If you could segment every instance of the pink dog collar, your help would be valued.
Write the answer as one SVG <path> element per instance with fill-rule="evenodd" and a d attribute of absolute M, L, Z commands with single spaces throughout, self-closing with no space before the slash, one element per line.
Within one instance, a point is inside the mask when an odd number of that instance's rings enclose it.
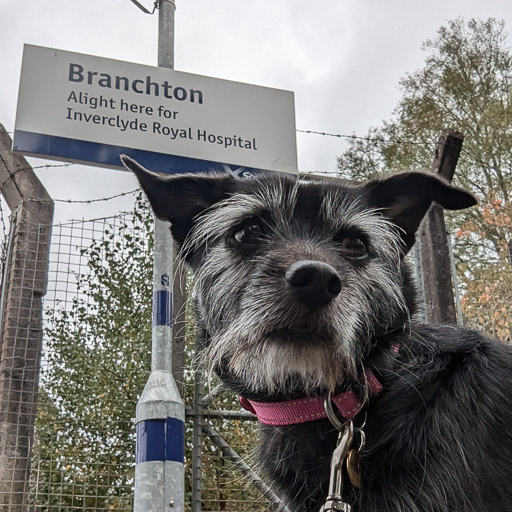
<path fill-rule="evenodd" d="M 297 424 L 327 418 L 324 408 L 324 396 L 311 397 L 281 402 L 260 402 L 252 400 L 239 396 L 239 400 L 242 407 L 257 416 L 258 420 L 262 423 L 275 426 L 281 426 Z M 353 391 L 349 390 L 332 397 L 332 401 L 335 405 L 343 418 L 350 419 L 354 417 L 362 408 L 365 402 L 361 402 Z M 382 386 L 371 370 L 366 370 L 366 377 L 370 390 L 373 395 L 379 394 L 382 390 Z"/>

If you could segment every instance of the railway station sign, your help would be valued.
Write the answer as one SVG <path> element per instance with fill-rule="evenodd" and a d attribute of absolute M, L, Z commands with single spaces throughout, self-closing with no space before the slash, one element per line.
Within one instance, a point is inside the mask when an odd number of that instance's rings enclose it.
<path fill-rule="evenodd" d="M 22 65 L 13 149 L 30 155 L 122 169 L 119 159 L 120 153 L 126 153 L 147 167 L 158 171 L 171 173 L 207 170 L 223 166 L 291 172 L 297 172 L 294 96 L 292 92 L 224 80 L 171 70 L 30 45 L 25 45 Z"/>

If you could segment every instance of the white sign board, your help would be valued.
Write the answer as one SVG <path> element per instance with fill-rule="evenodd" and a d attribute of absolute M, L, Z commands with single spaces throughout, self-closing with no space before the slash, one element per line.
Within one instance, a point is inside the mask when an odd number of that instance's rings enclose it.
<path fill-rule="evenodd" d="M 289 172 L 297 172 L 294 96 L 292 92 L 250 85 L 170 70 L 29 45 L 25 45 L 20 84 L 13 149 L 31 155 L 120 168 L 119 154 L 126 153 L 147 167 L 163 172 L 186 172 L 210 169 L 222 164 L 240 167 Z"/>

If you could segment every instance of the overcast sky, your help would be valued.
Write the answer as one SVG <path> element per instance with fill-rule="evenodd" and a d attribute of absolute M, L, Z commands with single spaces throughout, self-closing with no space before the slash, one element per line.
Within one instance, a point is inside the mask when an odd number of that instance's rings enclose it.
<path fill-rule="evenodd" d="M 175 66 L 177 70 L 294 91 L 297 129 L 364 135 L 367 129 L 390 116 L 400 96 L 398 81 L 404 74 L 422 67 L 425 55 L 421 48 L 423 41 L 435 37 L 437 29 L 448 20 L 461 16 L 467 19 L 493 17 L 506 20 L 508 31 L 512 32 L 512 2 L 508 0 L 348 0 L 177 0 Z M 128 0 L 0 0 L 0 45 L 1 59 L 0 98 L 0 122 L 10 131 L 14 130 L 17 96 L 23 44 L 27 43 L 156 66 L 158 17 L 144 14 Z M 38 169 L 37 173 L 53 198 L 79 200 L 108 196 L 137 188 L 134 178 L 125 172 L 73 165 L 64 167 Z M 303 171 L 334 171 L 336 159 L 347 143 L 342 139 L 297 133 L 299 168 Z M 110 214 L 127 205 L 126 201 L 119 200 L 88 207 L 59 205 L 56 219 L 63 220 L 74 217 L 89 218 Z M 33 166 L 52 162 L 30 159 Z M 140 0 L 148 7 L 151 0 Z"/>

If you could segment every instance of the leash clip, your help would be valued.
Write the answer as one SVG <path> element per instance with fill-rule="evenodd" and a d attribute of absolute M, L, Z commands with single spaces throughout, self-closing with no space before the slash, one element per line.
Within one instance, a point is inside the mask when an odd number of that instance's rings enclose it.
<path fill-rule="evenodd" d="M 344 487 L 344 466 L 346 466 L 346 472 L 353 487 L 357 489 L 362 486 L 359 455 L 365 444 L 366 438 L 363 429 L 366 423 L 366 414 L 361 427 L 354 428 L 353 420 L 349 419 L 342 422 L 335 413 L 332 403 L 331 393 L 330 390 L 324 400 L 324 409 L 330 422 L 339 433 L 336 447 L 332 454 L 328 497 L 319 512 L 351 512 L 352 508 L 350 504 L 344 501 L 342 495 Z M 360 442 L 358 449 L 353 449 L 352 445 L 354 437 L 354 431 L 358 431 Z"/>
<path fill-rule="evenodd" d="M 351 505 L 343 501 L 342 495 L 344 484 L 344 479 L 343 466 L 352 444 L 354 429 L 353 422 L 348 420 L 343 428 L 339 433 L 336 447 L 333 453 L 331 460 L 329 487 L 328 495 L 324 504 L 319 512 L 351 512 Z"/>

